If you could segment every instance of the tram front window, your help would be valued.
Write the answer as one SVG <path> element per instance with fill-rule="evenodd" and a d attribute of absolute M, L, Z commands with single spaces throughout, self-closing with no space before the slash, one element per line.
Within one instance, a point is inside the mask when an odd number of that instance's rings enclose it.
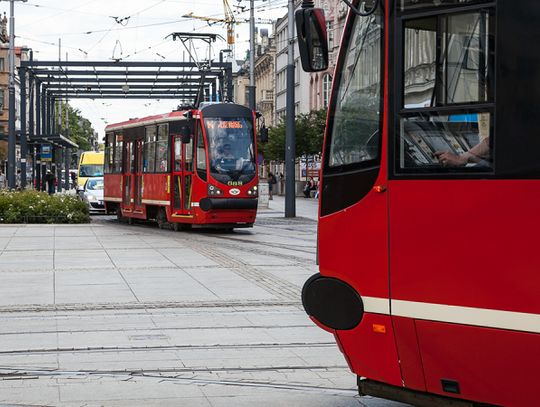
<path fill-rule="evenodd" d="M 231 182 L 242 184 L 246 183 L 252 180 L 256 174 L 254 150 L 253 142 L 254 138 L 252 121 L 247 118 L 206 118 L 204 121 L 208 142 L 210 166 L 210 172 L 213 178 L 222 183 L 227 184 Z"/>
<path fill-rule="evenodd" d="M 348 43 L 344 45 L 347 50 L 345 57 L 341 62 L 338 80 L 339 85 L 333 119 L 330 147 L 328 162 L 329 167 L 339 167 L 354 164 L 371 163 L 379 158 L 380 133 L 381 91 L 382 74 L 381 63 L 383 23 L 380 6 L 375 13 L 367 17 L 357 16 L 350 32 Z"/>

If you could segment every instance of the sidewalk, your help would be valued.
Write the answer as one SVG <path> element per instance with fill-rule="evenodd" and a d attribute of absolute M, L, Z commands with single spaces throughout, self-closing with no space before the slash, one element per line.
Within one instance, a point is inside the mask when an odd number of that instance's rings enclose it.
<path fill-rule="evenodd" d="M 316 221 L 318 220 L 318 199 L 310 198 L 296 197 L 296 216 Z M 285 196 L 274 196 L 272 200 L 269 201 L 269 208 L 259 211 L 259 214 L 263 214 L 274 213 L 279 215 L 284 216 L 285 210 Z"/>

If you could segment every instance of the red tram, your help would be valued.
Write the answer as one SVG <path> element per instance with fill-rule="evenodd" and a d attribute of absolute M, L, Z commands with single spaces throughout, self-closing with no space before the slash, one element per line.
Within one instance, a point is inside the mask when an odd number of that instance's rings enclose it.
<path fill-rule="evenodd" d="M 114 124 L 106 126 L 105 173 L 105 185 L 104 198 L 107 212 L 129 219 L 156 219 L 160 228 L 169 223 L 176 229 L 189 228 L 193 225 L 227 228 L 252 227 L 256 216 L 258 196 L 258 177 L 256 163 L 255 113 L 246 107 L 231 103 L 203 103 L 198 109 L 179 111 Z"/>
<path fill-rule="evenodd" d="M 540 257 L 538 231 L 540 227 L 540 140 L 538 127 L 540 91 L 540 2 L 531 0 L 355 0 L 349 12 L 334 78 L 325 139 L 318 235 L 320 272 L 305 283 L 302 295 L 305 310 L 319 326 L 333 333 L 359 383 L 359 392 L 422 406 L 457 405 L 539 406 L 537 387 L 540 379 Z M 307 5 L 296 13 L 303 67 L 313 72 L 325 69 L 328 60 L 323 12 Z"/>

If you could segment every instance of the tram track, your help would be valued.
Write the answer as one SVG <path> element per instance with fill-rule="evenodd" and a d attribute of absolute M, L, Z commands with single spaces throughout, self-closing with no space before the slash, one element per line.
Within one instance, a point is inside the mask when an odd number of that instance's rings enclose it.
<path fill-rule="evenodd" d="M 317 347 L 324 348 L 335 348 L 335 342 L 316 342 L 267 343 L 235 344 L 204 344 L 198 345 L 194 344 L 174 345 L 156 345 L 134 346 L 101 346 L 61 347 L 22 349 L 0 350 L 0 355 L 33 354 L 49 354 L 53 353 L 57 354 L 66 353 L 123 352 L 173 351 L 184 350 L 194 351 L 199 350 L 209 351 L 207 350 L 242 350 L 265 349 L 288 349 Z"/>
<path fill-rule="evenodd" d="M 285 367 L 281 369 L 275 367 L 254 369 L 214 370 L 179 370 L 175 369 L 157 370 L 93 370 L 89 371 L 81 370 L 37 369 L 10 369 L 3 374 L 0 370 L 0 380 L 23 380 L 43 378 L 60 379 L 76 379 L 97 378 L 104 379 L 109 378 L 122 381 L 147 379 L 156 380 L 160 383 L 165 382 L 174 382 L 185 385 L 199 385 L 203 386 L 212 385 L 246 387 L 265 388 L 305 392 L 326 393 L 324 394 L 357 396 L 357 388 L 333 387 L 312 385 L 292 382 L 288 383 L 270 380 L 236 379 L 210 378 L 190 376 L 184 376 L 188 374 L 212 373 L 223 372 L 244 372 L 248 373 L 270 371 L 274 372 L 294 370 L 308 370 L 312 371 L 323 370 L 342 370 L 342 367 L 306 366 L 297 366 L 295 367 Z"/>
<path fill-rule="evenodd" d="M 14 335 L 30 335 L 53 334 L 70 334 L 93 333 L 107 332 L 108 333 L 115 333 L 160 332 L 189 331 L 212 330 L 230 330 L 239 329 L 243 330 L 268 329 L 284 329 L 307 328 L 312 328 L 314 324 L 297 324 L 293 325 L 286 325 L 282 326 L 270 325 L 238 325 L 216 326 L 195 326 L 173 327 L 169 326 L 155 327 L 127 328 L 123 329 L 111 329 L 107 328 L 99 329 L 75 329 L 63 330 L 59 329 L 55 330 L 23 331 L 22 330 L 7 332 L 0 332 L 0 337 L 4 337 Z"/>
<path fill-rule="evenodd" d="M 71 311 L 128 310 L 147 310 L 168 309 L 179 308 L 177 309 L 200 308 L 204 309 L 211 308 L 235 308 L 254 307 L 258 308 L 281 307 L 301 307 L 301 301 L 297 298 L 293 300 L 284 301 L 283 299 L 262 301 L 256 300 L 246 300 L 232 301 L 228 300 L 218 301 L 198 301 L 188 302 L 184 301 L 180 302 L 170 301 L 116 303 L 112 302 L 102 303 L 77 303 L 55 304 L 40 304 L 18 305 L 0 306 L 0 318 L 2 314 L 15 313 L 40 312 Z"/>

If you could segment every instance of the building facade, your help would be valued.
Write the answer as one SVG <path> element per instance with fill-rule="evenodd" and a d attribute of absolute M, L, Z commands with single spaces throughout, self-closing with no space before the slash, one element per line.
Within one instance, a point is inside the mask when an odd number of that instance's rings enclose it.
<path fill-rule="evenodd" d="M 318 110 L 327 108 L 330 100 L 331 89 L 343 31 L 347 15 L 349 9 L 343 1 L 339 0 L 315 0 L 315 6 L 323 9 L 325 14 L 329 55 L 329 65 L 327 70 L 310 74 L 310 110 Z"/>
<path fill-rule="evenodd" d="M 275 46 L 276 50 L 275 63 L 275 107 L 274 124 L 279 123 L 286 115 L 287 66 L 288 62 L 288 26 L 287 15 L 277 20 L 274 26 Z M 301 65 L 298 44 L 296 37 L 296 26 L 294 26 L 294 49 L 295 108 L 295 115 L 303 113 L 309 113 L 310 109 L 310 75 L 304 72 Z"/>
<path fill-rule="evenodd" d="M 254 71 L 256 88 L 256 108 L 262 115 L 262 123 L 267 127 L 273 126 L 274 122 L 274 92 L 275 72 L 274 68 L 275 54 L 274 38 L 269 36 L 267 30 L 261 30 L 261 38 L 260 45 L 258 45 Z"/>

